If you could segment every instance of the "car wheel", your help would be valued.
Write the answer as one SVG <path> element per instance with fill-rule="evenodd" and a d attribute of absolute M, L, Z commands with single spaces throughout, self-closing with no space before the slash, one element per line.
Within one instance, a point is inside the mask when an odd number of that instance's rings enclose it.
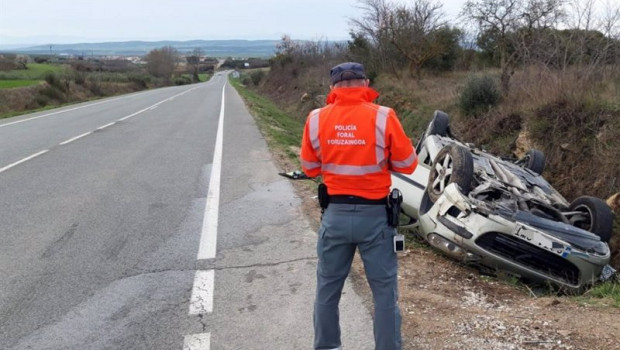
<path fill-rule="evenodd" d="M 466 149 L 455 144 L 446 146 L 439 151 L 432 164 L 427 189 L 428 196 L 432 202 L 437 201 L 447 186 L 452 183 L 456 183 L 463 194 L 468 194 L 471 189 L 471 184 L 473 177 L 473 159 L 471 153 Z"/>
<path fill-rule="evenodd" d="M 546 162 L 546 158 L 543 152 L 535 149 L 530 149 L 525 155 L 525 156 L 517 163 L 537 174 L 542 174 L 545 168 Z"/>
<path fill-rule="evenodd" d="M 569 217 L 570 223 L 574 226 L 591 232 L 597 235 L 604 242 L 609 243 L 612 235 L 613 223 L 613 214 L 610 207 L 602 200 L 595 197 L 584 196 L 576 198 L 570 205 L 568 210 L 571 212 L 576 212 Z"/>
<path fill-rule="evenodd" d="M 441 111 L 436 110 L 430 123 L 427 129 L 426 136 L 431 135 L 447 136 L 451 135 L 449 124 L 449 116 L 445 113 Z"/>

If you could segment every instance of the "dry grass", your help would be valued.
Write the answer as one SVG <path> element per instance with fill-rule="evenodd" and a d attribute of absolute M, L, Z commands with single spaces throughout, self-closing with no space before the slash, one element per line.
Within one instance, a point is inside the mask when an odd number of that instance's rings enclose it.
<path fill-rule="evenodd" d="M 588 67 L 571 67 L 566 70 L 551 70 L 545 67 L 533 66 L 516 72 L 511 81 L 512 85 L 510 94 L 508 97 L 507 102 L 522 110 L 530 110 L 562 99 L 571 100 L 581 100 L 595 98 L 604 101 L 617 101 L 620 94 L 619 85 L 620 73 L 618 67 L 606 66 L 594 70 Z"/>
<path fill-rule="evenodd" d="M 110 96 L 128 93 L 138 91 L 139 87 L 135 84 L 131 83 L 124 83 L 104 82 L 98 83 L 97 90 L 92 89 L 90 85 L 85 86 L 72 83 L 69 84 L 69 88 L 66 93 L 58 90 L 46 83 L 36 86 L 8 89 L 0 89 L 0 118 L 12 116 L 24 112 L 37 110 L 46 107 L 59 106 L 68 103 L 73 103 L 85 101 L 105 96 Z M 55 91 L 59 98 L 51 98 L 48 93 Z M 47 90 L 48 96 L 44 95 Z"/>
<path fill-rule="evenodd" d="M 0 89 L 0 115 L 2 115 L 14 111 L 23 111 L 30 108 L 36 108 L 36 104 L 34 100 L 34 97 L 39 89 L 38 85 L 26 87 L 9 89 Z"/>

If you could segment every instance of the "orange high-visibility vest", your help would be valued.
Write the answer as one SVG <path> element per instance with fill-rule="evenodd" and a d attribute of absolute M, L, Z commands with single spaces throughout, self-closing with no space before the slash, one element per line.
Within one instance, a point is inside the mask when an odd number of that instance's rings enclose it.
<path fill-rule="evenodd" d="M 302 141 L 301 156 L 302 170 L 310 177 L 322 176 L 330 195 L 352 195 L 370 199 L 379 199 L 388 195 L 391 182 L 390 171 L 411 174 L 419 163 L 410 139 L 406 136 L 394 111 L 390 108 L 371 103 L 380 95 L 374 90 L 366 87 L 342 88 L 334 88 L 327 98 L 328 106 L 312 111 L 307 118 Z"/>

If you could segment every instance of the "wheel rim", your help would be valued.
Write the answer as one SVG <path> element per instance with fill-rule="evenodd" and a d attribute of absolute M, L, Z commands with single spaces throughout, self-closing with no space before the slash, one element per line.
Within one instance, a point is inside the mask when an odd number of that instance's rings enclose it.
<path fill-rule="evenodd" d="M 578 211 L 582 213 L 582 215 L 573 215 L 569 220 L 573 226 L 575 226 L 591 232 L 593 226 L 592 219 L 593 215 L 590 209 L 585 205 L 579 205 L 574 208 L 574 211 Z"/>
<path fill-rule="evenodd" d="M 453 169 L 452 158 L 449 154 L 446 154 L 445 157 L 435 164 L 433 168 L 436 173 L 436 175 L 432 185 L 433 192 L 437 194 L 441 194 L 449 184 L 452 174 Z"/>

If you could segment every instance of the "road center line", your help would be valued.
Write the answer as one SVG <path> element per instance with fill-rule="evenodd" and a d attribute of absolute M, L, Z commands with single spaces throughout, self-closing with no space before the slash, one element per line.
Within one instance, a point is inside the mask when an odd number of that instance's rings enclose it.
<path fill-rule="evenodd" d="M 109 123 L 100 127 L 99 127 L 95 130 L 101 130 L 113 125 L 117 123 L 116 122 L 112 122 L 110 123 Z"/>
<path fill-rule="evenodd" d="M 26 119 L 10 123 L 0 125 L 0 128 L 6 126 L 12 125 L 61 113 L 72 111 L 100 104 L 109 102 L 114 100 L 108 100 L 100 102 L 70 109 L 56 112 L 36 117 Z M 96 130 L 100 130 L 115 124 L 119 121 L 122 121 L 151 109 L 155 108 L 159 105 L 169 100 L 170 99 L 165 99 L 155 104 L 116 121 L 97 128 Z M 14 163 L 8 165 L 0 169 L 0 173 L 38 156 L 48 152 L 50 150 L 45 150 L 34 154 Z M 65 145 L 93 133 L 90 131 L 59 143 L 61 145 Z M 176 97 L 197 89 L 202 87 L 200 86 L 185 91 L 173 96 L 172 98 Z M 218 191 L 219 189 L 219 182 L 218 184 Z M 116 100 L 121 98 L 117 98 Z"/>
<path fill-rule="evenodd" d="M 193 287 L 190 301 L 189 312 L 190 315 L 201 315 L 211 313 L 213 310 L 214 278 L 214 270 L 198 270 L 195 275 Z"/>
<path fill-rule="evenodd" d="M 158 102 L 153 105 L 152 105 L 122 118 L 121 118 L 116 121 L 123 121 L 138 115 L 146 111 L 155 109 L 156 108 L 161 104 L 170 101 L 176 97 L 180 96 L 197 89 L 202 87 L 197 87 L 190 89 L 183 92 L 175 95 L 171 97 Z"/>
<path fill-rule="evenodd" d="M 44 150 L 29 156 L 23 159 L 11 164 L 4 167 L 0 169 L 0 173 L 1 173 L 13 167 L 32 159 L 45 153 L 49 151 L 50 150 Z"/>
<path fill-rule="evenodd" d="M 119 97 L 106 100 L 72 108 L 54 112 L 42 115 L 4 124 L 0 124 L 0 128 L 25 122 L 42 118 L 55 115 L 73 111 L 102 104 L 112 102 L 121 99 L 127 98 L 130 96 L 123 96 Z M 176 95 L 171 98 L 173 98 L 202 87 L 203 86 L 197 87 L 187 90 L 180 94 Z M 162 101 L 163 102 L 166 100 Z"/>
<path fill-rule="evenodd" d="M 60 145 L 65 145 L 77 140 L 88 135 L 92 133 L 92 131 L 88 131 L 90 132 L 87 132 L 78 136 L 72 138 L 60 143 Z"/>
<path fill-rule="evenodd" d="M 225 107 L 225 94 L 226 82 L 222 90 L 222 98 L 215 146 L 209 185 L 205 208 L 205 212 L 202 227 L 198 255 L 197 260 L 212 259 L 216 257 L 217 234 L 219 209 L 220 187 L 221 168 L 223 141 L 223 134 Z"/>
<path fill-rule="evenodd" d="M 210 333 L 204 333 L 202 334 L 195 334 L 186 336 L 184 342 L 183 350 L 210 350 Z"/>

